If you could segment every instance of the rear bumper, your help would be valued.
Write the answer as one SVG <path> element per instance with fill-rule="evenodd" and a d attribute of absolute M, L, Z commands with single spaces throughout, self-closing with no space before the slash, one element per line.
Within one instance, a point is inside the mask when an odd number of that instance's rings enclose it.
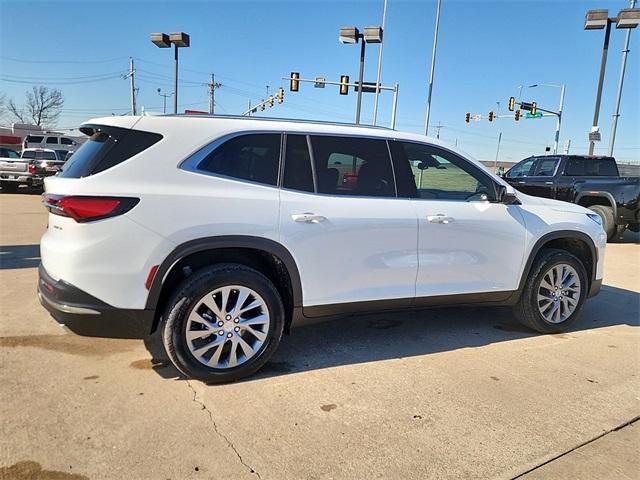
<path fill-rule="evenodd" d="M 44 177 L 28 175 L 20 174 L 14 174 L 10 173 L 0 172 L 0 181 L 5 182 L 12 182 L 22 184 L 27 184 L 31 186 L 39 186 L 43 185 L 44 181 Z"/>
<path fill-rule="evenodd" d="M 153 324 L 154 310 L 129 310 L 115 308 L 90 295 L 74 286 L 62 280 L 56 281 L 48 275 L 44 267 L 40 263 L 37 294 L 42 306 L 47 309 L 55 320 L 76 334 L 84 336 L 114 338 L 143 338 L 150 334 Z"/>

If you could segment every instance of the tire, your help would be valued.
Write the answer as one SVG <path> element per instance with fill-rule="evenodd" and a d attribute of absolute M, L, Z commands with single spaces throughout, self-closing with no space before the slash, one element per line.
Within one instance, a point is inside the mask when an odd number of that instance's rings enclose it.
<path fill-rule="evenodd" d="M 178 287 L 165 312 L 163 328 L 163 342 L 167 353 L 173 364 L 186 376 L 210 383 L 223 383 L 235 381 L 254 373 L 264 365 L 278 347 L 283 331 L 285 314 L 281 297 L 272 282 L 256 270 L 237 264 L 219 264 L 198 270 L 183 281 Z M 242 307 L 248 308 L 255 303 L 261 305 L 242 312 Z M 249 290 L 244 303 L 238 298 Z M 190 334 L 201 338 L 186 338 Z M 218 308 L 218 316 L 213 310 Z"/>
<path fill-rule="evenodd" d="M 608 241 L 612 241 L 616 239 L 620 233 L 618 228 L 615 222 L 615 217 L 612 208 L 607 206 L 598 205 L 594 205 L 588 208 L 601 217 L 603 224 L 603 228 L 607 236 Z"/>
<path fill-rule="evenodd" d="M 1 181 L 0 186 L 2 189 L 3 193 L 14 193 L 18 192 L 19 184 L 12 182 L 2 182 Z"/>
<path fill-rule="evenodd" d="M 533 264 L 521 296 L 513 309 L 516 318 L 524 325 L 543 334 L 564 332 L 572 326 L 578 319 L 587 296 L 589 286 L 587 272 L 582 262 L 574 255 L 564 250 L 550 248 L 541 250 Z M 577 276 L 579 283 L 579 294 L 575 292 L 560 296 L 552 296 L 556 293 L 564 294 L 573 288 L 569 287 L 565 291 L 561 288 L 559 292 L 545 289 L 543 282 L 549 283 L 545 278 L 554 267 L 562 268 L 568 266 L 572 269 L 565 268 L 565 272 L 570 272 L 573 277 Z M 544 307 L 559 309 L 558 317 L 551 321 L 544 317 L 541 308 L 546 313 L 552 311 Z M 539 294 L 550 299 L 538 302 Z M 567 296 L 576 302 L 571 303 Z"/>

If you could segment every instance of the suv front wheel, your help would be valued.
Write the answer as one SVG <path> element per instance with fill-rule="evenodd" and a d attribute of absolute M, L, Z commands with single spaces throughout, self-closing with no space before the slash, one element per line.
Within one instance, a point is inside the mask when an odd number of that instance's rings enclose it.
<path fill-rule="evenodd" d="M 521 323 L 541 333 L 557 333 L 565 331 L 576 322 L 579 316 L 588 292 L 588 282 L 586 270 L 582 262 L 574 255 L 564 250 L 550 248 L 542 250 L 534 262 L 520 299 L 514 308 L 514 314 Z"/>
<path fill-rule="evenodd" d="M 284 308 L 279 293 L 270 280 L 256 270 L 238 264 L 221 264 L 197 270 L 181 284 L 166 311 L 163 335 L 165 348 L 174 365 L 187 376 L 212 383 L 230 382 L 254 373 L 270 358 L 280 342 L 284 325 Z"/>

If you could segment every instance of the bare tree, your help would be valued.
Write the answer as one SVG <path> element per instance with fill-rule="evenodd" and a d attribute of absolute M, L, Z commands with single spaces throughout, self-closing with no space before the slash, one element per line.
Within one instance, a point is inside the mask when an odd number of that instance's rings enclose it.
<path fill-rule="evenodd" d="M 12 99 L 8 102 L 8 110 L 14 117 L 22 123 L 32 123 L 36 125 L 48 127 L 54 126 L 60 114 L 64 103 L 64 99 L 61 91 L 57 89 L 50 89 L 44 86 L 34 86 L 31 91 L 26 91 L 26 102 L 23 108 L 19 109 Z"/>
<path fill-rule="evenodd" d="M 6 112 L 6 96 L 4 93 L 0 93 L 0 120 L 2 120 Z"/>

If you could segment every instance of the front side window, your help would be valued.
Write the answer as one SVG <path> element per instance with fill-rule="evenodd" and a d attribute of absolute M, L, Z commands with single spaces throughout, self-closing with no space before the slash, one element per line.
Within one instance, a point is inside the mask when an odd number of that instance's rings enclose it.
<path fill-rule="evenodd" d="M 488 175 L 483 174 L 479 168 L 457 155 L 434 146 L 408 142 L 394 141 L 390 143 L 398 178 L 399 195 L 417 198 L 429 199 L 463 201 L 484 200 L 495 200 L 495 185 Z"/>
<path fill-rule="evenodd" d="M 277 185 L 280 153 L 281 134 L 250 134 L 232 138 L 221 145 L 206 156 L 197 166 L 198 170 L 234 178 L 270 185 Z"/>
<path fill-rule="evenodd" d="M 323 194 L 368 196 L 381 197 L 396 197 L 396 192 L 393 171 L 387 145 L 385 140 L 350 137 L 312 136 L 311 139 L 318 192 Z"/>
<path fill-rule="evenodd" d="M 26 143 L 40 143 L 43 141 L 44 137 L 42 136 L 28 135 L 25 140 Z"/>
<path fill-rule="evenodd" d="M 58 144 L 58 138 L 56 137 L 47 137 L 46 142 L 48 144 Z"/>
<path fill-rule="evenodd" d="M 536 158 L 530 158 L 522 161 L 511 168 L 505 175 L 508 178 L 512 178 L 529 176 L 533 175 L 534 171 L 535 164 Z"/>
<path fill-rule="evenodd" d="M 551 157 L 553 158 L 539 158 L 536 165 L 535 172 L 535 176 L 554 176 L 556 168 L 559 162 L 559 158 Z"/>

